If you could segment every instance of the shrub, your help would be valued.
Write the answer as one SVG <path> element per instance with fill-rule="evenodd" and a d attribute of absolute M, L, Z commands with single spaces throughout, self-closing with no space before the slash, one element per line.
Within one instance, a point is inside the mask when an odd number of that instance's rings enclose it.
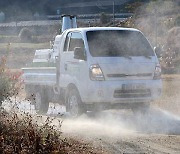
<path fill-rule="evenodd" d="M 6 97 L 7 98 L 9 94 L 8 94 L 10 89 L 10 85 L 8 79 L 3 75 L 1 75 L 0 78 L 0 106 Z"/>
<path fill-rule="evenodd" d="M 49 153 L 52 151 L 58 150 L 59 147 L 57 147 L 58 143 L 60 142 L 59 137 L 61 133 L 58 134 L 53 127 L 49 126 L 51 120 L 47 119 L 45 124 L 41 127 L 37 127 L 37 126 L 36 122 L 34 125 L 32 116 L 28 114 L 23 115 L 22 114 L 23 118 L 21 118 L 15 113 L 13 113 L 9 114 L 4 111 L 0 111 L 0 153 Z"/>
<path fill-rule="evenodd" d="M 32 41 L 32 37 L 33 35 L 31 31 L 27 28 L 22 28 L 19 34 L 19 37 L 21 41 L 26 42 L 31 42 Z"/>
<path fill-rule="evenodd" d="M 4 100 L 14 95 L 17 95 L 20 88 L 21 83 L 19 79 L 21 75 L 21 73 L 17 72 L 14 73 L 10 71 L 10 70 L 6 68 L 6 59 L 5 57 L 1 58 L 0 65 L 0 106 Z"/>
<path fill-rule="evenodd" d="M 5 154 L 59 154 L 72 153 L 76 154 L 83 153 L 89 153 L 94 154 L 103 153 L 101 149 L 95 148 L 94 148 L 83 142 L 68 138 L 68 139 L 64 138 L 61 134 L 62 134 L 60 130 L 61 128 L 62 121 L 58 120 L 57 124 L 58 124 L 56 127 L 52 125 L 54 118 L 48 117 L 37 116 L 33 116 L 29 114 L 17 114 L 13 112 L 8 114 L 5 110 L 1 109 L 0 110 L 0 153 Z M 45 117 L 45 121 L 43 120 Z"/>

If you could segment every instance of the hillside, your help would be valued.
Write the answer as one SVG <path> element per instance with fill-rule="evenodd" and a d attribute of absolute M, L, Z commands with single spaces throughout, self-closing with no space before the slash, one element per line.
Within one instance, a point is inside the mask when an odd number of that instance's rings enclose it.
<path fill-rule="evenodd" d="M 17 1 L 12 0 L 9 0 L 5 1 L 0 1 L 0 13 L 1 11 L 5 13 L 6 20 L 4 21 L 9 21 L 28 20 L 33 19 L 35 15 L 39 17 L 45 17 L 45 15 L 53 15 L 57 14 L 57 10 L 60 9 L 60 13 L 72 13 L 77 15 L 79 14 L 88 13 L 90 14 L 95 13 L 108 12 L 112 12 L 112 8 L 113 2 L 110 0 L 105 0 L 107 1 L 101 0 L 96 1 L 94 0 L 65 0 L 67 1 L 59 0 L 38 0 L 40 1 L 32 0 L 25 0 L 27 1 L 21 0 L 15 0 Z M 123 12 L 128 10 L 124 10 L 126 5 L 130 3 L 137 2 L 134 0 L 124 0 L 118 1 L 120 0 L 114 0 L 115 4 L 115 12 L 123 11 Z M 141 2 L 146 2 L 150 0 L 148 0 L 141 0 Z M 75 9 L 74 10 L 74 11 L 71 10 Z"/>

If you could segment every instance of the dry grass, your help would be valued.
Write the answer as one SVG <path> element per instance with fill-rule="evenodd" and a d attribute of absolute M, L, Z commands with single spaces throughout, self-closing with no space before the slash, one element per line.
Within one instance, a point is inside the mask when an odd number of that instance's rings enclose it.
<path fill-rule="evenodd" d="M 94 147 L 88 144 L 83 141 L 78 141 L 74 139 L 70 138 L 66 138 L 62 137 L 60 129 L 61 129 L 61 125 L 62 121 L 60 119 L 58 126 L 56 126 L 52 125 L 53 118 L 47 117 L 44 123 L 40 124 L 38 120 L 37 121 L 38 117 L 35 117 L 27 113 L 23 113 L 19 114 L 12 112 L 8 113 L 2 109 L 0 109 L 0 153 L 5 154 L 9 154 L 13 153 L 20 154 L 61 154 L 70 153 L 77 154 L 81 153 L 84 154 L 89 153 L 93 154 L 98 153 L 103 153 L 102 149 L 100 148 L 92 148 Z M 43 116 L 39 116 L 40 119 Z"/>
<path fill-rule="evenodd" d="M 166 75 L 162 75 L 162 79 L 165 81 L 167 81 L 176 80 L 176 81 L 180 80 L 180 74 L 164 74 Z"/>
<path fill-rule="evenodd" d="M 35 50 L 40 49 L 42 49 L 49 48 L 49 44 L 48 42 L 46 43 L 10 43 L 8 46 L 8 43 L 0 43 L 0 57 L 5 56 L 7 57 L 7 61 L 8 65 L 9 68 L 18 69 L 19 69 L 33 62 L 32 61 L 34 56 Z"/>
<path fill-rule="evenodd" d="M 49 47 L 49 43 L 48 42 L 46 43 L 10 43 L 10 47 L 12 50 L 12 52 L 14 48 L 28 48 L 33 49 L 44 48 L 48 48 Z M 7 48 L 8 43 L 0 43 L 0 49 L 2 50 L 6 50 Z"/>

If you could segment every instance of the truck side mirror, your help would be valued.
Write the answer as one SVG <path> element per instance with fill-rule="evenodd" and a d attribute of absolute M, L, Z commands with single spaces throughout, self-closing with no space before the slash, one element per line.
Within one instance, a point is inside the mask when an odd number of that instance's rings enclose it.
<path fill-rule="evenodd" d="M 161 50 L 161 48 L 159 47 L 154 47 L 154 50 L 158 58 L 160 58 Z"/>
<path fill-rule="evenodd" d="M 75 47 L 74 50 L 74 59 L 86 60 L 86 55 L 85 57 L 84 50 L 80 47 Z"/>

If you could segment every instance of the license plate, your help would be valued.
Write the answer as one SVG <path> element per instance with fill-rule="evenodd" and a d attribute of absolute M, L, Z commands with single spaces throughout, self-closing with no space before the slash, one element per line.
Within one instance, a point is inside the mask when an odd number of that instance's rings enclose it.
<path fill-rule="evenodd" d="M 122 86 L 122 90 L 132 90 L 141 89 L 145 89 L 146 88 L 145 84 L 123 84 Z"/>

